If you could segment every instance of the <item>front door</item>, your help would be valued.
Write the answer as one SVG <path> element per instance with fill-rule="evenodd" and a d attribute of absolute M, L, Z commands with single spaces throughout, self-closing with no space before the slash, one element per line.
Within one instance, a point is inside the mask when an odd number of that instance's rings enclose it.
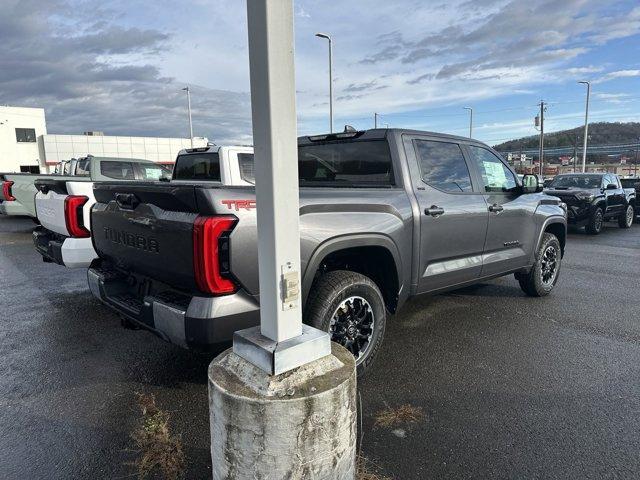
<path fill-rule="evenodd" d="M 488 220 L 488 210 L 483 195 L 474 188 L 474 183 L 461 147 L 458 143 L 423 137 L 408 137 L 405 141 L 405 147 L 412 172 L 413 187 L 420 209 L 420 245 L 418 279 L 418 291 L 422 293 L 446 288 L 477 279 L 482 269 L 482 256 Z"/>
<path fill-rule="evenodd" d="M 531 202 L 526 201 L 526 196 L 522 195 L 514 174 L 502 160 L 490 150 L 484 147 L 468 145 L 467 152 L 482 188 L 489 215 L 487 235 L 483 255 L 483 265 L 481 276 L 489 276 L 514 270 L 528 264 L 534 244 L 537 240 L 535 223 L 533 219 L 535 209 Z"/>

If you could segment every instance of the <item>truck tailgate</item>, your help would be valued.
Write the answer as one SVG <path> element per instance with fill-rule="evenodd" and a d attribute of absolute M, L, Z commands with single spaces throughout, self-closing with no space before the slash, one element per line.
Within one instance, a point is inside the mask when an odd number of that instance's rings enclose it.
<path fill-rule="evenodd" d="M 93 184 L 87 179 L 87 181 L 78 180 L 70 181 L 55 179 L 39 179 L 34 182 L 38 192 L 35 196 L 35 211 L 42 226 L 48 230 L 66 236 L 70 236 L 66 226 L 65 213 L 65 201 L 69 195 L 80 195 L 88 197 L 88 201 L 83 208 L 83 222 L 86 228 L 90 230 L 89 221 L 90 209 L 95 200 L 94 199 L 92 189 Z"/>
<path fill-rule="evenodd" d="M 193 227 L 197 214 L 194 186 L 175 186 L 163 184 L 96 184 L 94 191 L 96 203 L 91 213 L 92 236 L 94 247 L 100 256 L 129 273 L 144 275 L 182 290 L 192 291 L 196 289 L 193 267 Z"/>

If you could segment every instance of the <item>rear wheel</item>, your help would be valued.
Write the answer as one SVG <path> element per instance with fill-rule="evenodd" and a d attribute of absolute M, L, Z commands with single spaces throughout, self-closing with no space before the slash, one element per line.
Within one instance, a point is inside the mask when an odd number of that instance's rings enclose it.
<path fill-rule="evenodd" d="M 362 375 L 371 365 L 383 339 L 386 321 L 386 310 L 383 297 L 378 287 L 370 278 L 358 273 L 349 271 L 332 271 L 321 276 L 313 284 L 305 311 L 305 323 L 330 333 L 331 340 L 347 348 L 355 356 L 358 375 Z"/>
<path fill-rule="evenodd" d="M 604 220 L 604 213 L 601 207 L 597 207 L 592 213 L 588 223 L 585 228 L 586 232 L 593 235 L 599 234 L 601 232 Z"/>
<path fill-rule="evenodd" d="M 635 211 L 633 205 L 629 204 L 622 215 L 618 219 L 618 223 L 619 227 L 624 228 L 629 228 L 632 226 L 635 215 Z"/>
<path fill-rule="evenodd" d="M 539 297 L 548 295 L 552 290 L 557 282 L 560 271 L 562 257 L 562 253 L 560 243 L 556 236 L 550 233 L 544 233 L 541 243 L 536 254 L 536 261 L 528 274 L 517 274 L 516 278 L 519 282 L 521 288 L 527 295 Z"/>

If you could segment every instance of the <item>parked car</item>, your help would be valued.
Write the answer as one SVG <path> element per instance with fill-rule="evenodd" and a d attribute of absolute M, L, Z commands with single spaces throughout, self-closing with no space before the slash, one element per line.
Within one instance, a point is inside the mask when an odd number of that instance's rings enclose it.
<path fill-rule="evenodd" d="M 616 220 L 621 228 L 630 228 L 635 217 L 636 193 L 633 188 L 623 188 L 618 175 L 607 173 L 573 173 L 557 175 L 545 193 L 560 198 L 568 207 L 568 224 L 580 227 L 584 226 L 587 232 L 591 234 L 599 234 L 605 221 Z"/>
<path fill-rule="evenodd" d="M 558 280 L 566 236 L 566 213 L 558 199 L 544 194 L 536 176 L 527 175 L 521 184 L 512 170 L 492 148 L 471 139 L 410 130 L 380 129 L 299 138 L 299 169 L 303 318 L 307 323 L 330 332 L 332 339 L 348 348 L 356 358 L 360 373 L 371 364 L 382 341 L 387 315 L 396 311 L 411 295 L 443 292 L 514 272 L 524 293 L 537 297 L 549 294 Z M 251 187 L 227 187 L 219 183 L 128 184 L 108 182 L 95 185 L 92 224 L 94 246 L 100 257 L 88 271 L 88 283 L 94 295 L 132 322 L 150 330 L 166 340 L 188 348 L 207 349 L 231 339 L 233 331 L 259 324 L 259 304 L 255 189 Z"/>
<path fill-rule="evenodd" d="M 217 147 L 213 146 L 180 151 L 172 174 L 163 166 L 149 161 L 132 159 L 89 157 L 78 159 L 73 179 L 40 179 L 35 182 L 38 192 L 35 197 L 36 210 L 42 226 L 34 230 L 33 237 L 35 246 L 45 262 L 52 262 L 72 268 L 87 268 L 97 256 L 91 240 L 90 210 L 95 202 L 93 191 L 94 183 L 114 179 L 139 182 L 168 181 L 171 185 L 187 181 L 217 181 L 227 185 L 251 185 L 248 181 L 242 179 L 253 172 L 253 150 L 249 147 Z"/>

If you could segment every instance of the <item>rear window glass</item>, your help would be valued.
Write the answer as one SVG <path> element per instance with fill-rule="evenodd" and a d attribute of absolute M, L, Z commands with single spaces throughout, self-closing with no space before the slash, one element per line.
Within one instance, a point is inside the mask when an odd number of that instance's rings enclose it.
<path fill-rule="evenodd" d="M 174 169 L 174 179 L 181 180 L 198 180 L 221 181 L 220 166 L 219 156 L 217 152 L 207 152 L 203 153 L 199 153 L 180 155 L 177 157 Z"/>
<path fill-rule="evenodd" d="M 303 145 L 298 150 L 300 186 L 391 186 L 394 182 L 392 164 L 389 147 L 386 140 L 368 140 L 347 142 Z"/>
<path fill-rule="evenodd" d="M 76 170 L 75 175 L 80 176 L 89 176 L 90 174 L 90 159 L 88 158 L 79 159 L 76 165 Z"/>
<path fill-rule="evenodd" d="M 238 153 L 238 158 L 240 173 L 241 178 L 246 181 L 255 185 L 254 154 L 244 153 Z"/>
<path fill-rule="evenodd" d="M 117 179 L 135 179 L 133 164 L 131 162 L 109 161 L 102 161 L 100 164 L 101 174 L 107 177 Z"/>

